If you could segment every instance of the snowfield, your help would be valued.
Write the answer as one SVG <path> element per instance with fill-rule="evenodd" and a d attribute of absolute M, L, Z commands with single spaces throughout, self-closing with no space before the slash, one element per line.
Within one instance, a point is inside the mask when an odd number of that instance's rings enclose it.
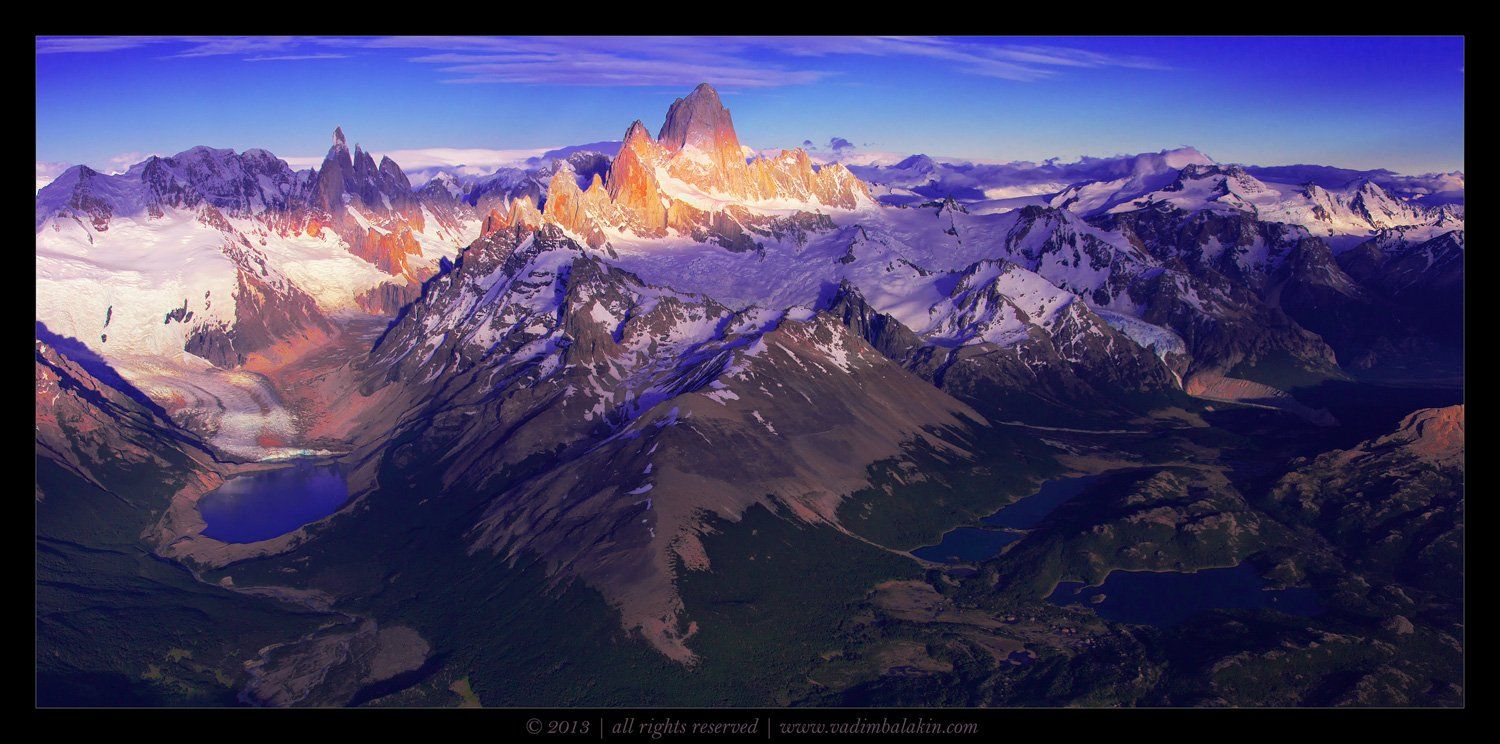
<path fill-rule="evenodd" d="M 1368 178 L 1334 188 L 1261 179 L 1241 167 L 1218 165 L 1197 150 L 1187 148 L 1126 158 L 1002 165 L 940 163 L 924 156 L 853 167 L 881 202 L 858 196 L 853 210 L 787 198 L 748 202 L 686 183 L 658 163 L 652 167 L 664 195 L 711 213 L 736 205 L 764 218 L 818 215 L 825 227 L 752 234 L 755 249 L 734 251 L 675 232 L 651 239 L 605 224 L 598 258 L 638 276 L 645 284 L 713 299 L 732 311 L 741 331 L 762 330 L 781 319 L 806 319 L 844 284 L 855 287 L 875 311 L 891 315 L 929 343 L 949 347 L 980 343 L 1010 346 L 1056 330 L 1065 319 L 1092 313 L 1128 340 L 1164 359 L 1188 353 L 1183 339 L 1170 329 L 1147 323 L 1125 286 L 1164 274 L 1192 312 L 1213 315 L 1219 299 L 1147 253 L 1120 232 L 1097 227 L 1084 219 L 1151 208 L 1236 215 L 1292 225 L 1343 250 L 1379 234 L 1414 242 L 1464 228 L 1462 203 L 1427 207 L 1416 199 L 1431 193 L 1450 193 L 1453 177 L 1411 181 L 1412 194 L 1398 197 Z M 316 181 L 316 171 L 294 172 L 269 153 L 195 148 L 172 159 L 146 161 L 115 177 L 72 168 L 37 194 L 36 252 L 37 318 L 54 333 L 78 339 L 118 368 L 120 373 L 237 456 L 281 457 L 298 452 L 294 422 L 262 377 L 218 368 L 183 350 L 195 330 L 232 328 L 239 319 L 236 295 L 242 275 L 294 296 L 306 296 L 327 319 L 362 310 L 361 300 L 386 285 L 411 290 L 413 279 L 361 258 L 333 230 L 293 230 L 277 210 Z M 409 256 L 409 270 L 427 277 L 479 238 L 481 221 L 474 212 L 442 205 L 520 193 L 548 180 L 550 162 L 536 170 L 504 169 L 482 178 L 443 171 L 423 193 L 449 200 L 419 201 L 420 224 L 411 223 L 420 254 Z M 512 311 L 531 319 L 525 327 L 486 323 L 474 327 L 472 342 L 488 349 L 513 332 L 547 336 L 559 299 L 544 293 L 527 296 L 527 307 L 491 307 L 515 281 L 549 282 L 565 270 L 570 257 L 553 251 L 514 277 L 488 276 L 488 293 L 465 311 L 479 319 Z M 1285 256 L 1262 238 L 1228 247 L 1209 235 L 1201 247 L 1203 261 L 1231 260 L 1247 272 L 1269 277 Z M 387 190 L 367 205 L 345 191 L 340 206 L 359 230 L 389 235 L 393 202 L 407 197 Z M 719 332 L 717 318 L 684 319 L 664 343 L 685 348 Z M 590 310 L 594 321 L 618 328 L 627 310 L 598 303 Z M 712 157 L 689 147 L 683 161 L 712 169 Z M 526 352 L 547 358 L 556 346 L 540 339 Z M 164 189 L 183 206 L 162 205 L 151 195 Z M 349 157 L 339 133 L 330 156 Z M 432 355 L 434 347 L 407 350 L 407 355 Z M 713 392 L 721 403 L 734 394 L 726 389 Z M 928 199 L 945 190 L 958 198 Z"/>

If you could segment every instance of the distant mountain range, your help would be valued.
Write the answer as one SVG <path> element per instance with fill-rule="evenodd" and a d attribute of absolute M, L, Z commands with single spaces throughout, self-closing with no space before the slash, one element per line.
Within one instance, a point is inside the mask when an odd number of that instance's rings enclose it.
<path fill-rule="evenodd" d="M 547 597 L 579 580 L 614 613 L 611 625 L 683 669 L 715 664 L 722 637 L 694 576 L 714 569 L 728 524 L 777 514 L 796 534 L 878 554 L 870 566 L 916 547 L 896 523 L 952 527 L 997 504 L 978 483 L 1067 467 L 1078 472 L 1177 462 L 1241 446 L 1242 431 L 1161 449 L 1074 439 L 1158 430 L 1165 442 L 1217 407 L 1275 415 L 1289 430 L 1343 432 L 1345 410 L 1301 391 L 1325 382 L 1450 381 L 1463 375 L 1463 174 L 1413 177 L 1312 166 L 1260 168 L 1218 163 L 1192 148 L 1073 163 L 982 165 L 913 156 L 892 165 L 841 165 L 797 149 L 761 154 L 743 145 L 717 92 L 705 83 L 673 103 L 655 136 L 638 120 L 615 142 L 564 148 L 484 175 L 430 168 L 414 181 L 393 159 L 376 160 L 337 129 L 321 167 L 298 172 L 267 151 L 194 150 L 145 160 L 114 176 L 75 166 L 36 193 L 37 310 L 40 420 L 44 397 L 81 390 L 38 431 L 38 453 L 71 477 L 110 491 L 112 450 L 200 475 L 139 516 L 150 549 L 225 587 L 298 579 L 281 593 L 319 611 L 381 614 L 464 659 L 466 641 L 436 634 L 425 612 L 448 613 L 463 603 L 403 584 L 428 571 L 409 562 L 437 544 L 452 566 L 479 559 L 536 572 Z M 233 545 L 206 538 L 189 514 L 207 485 L 270 460 L 332 456 L 347 466 L 352 501 L 328 528 L 311 525 L 265 544 Z M 1140 499 L 1184 498 L 1168 560 L 1110 552 L 1099 566 L 1214 566 L 1292 549 L 1294 541 L 1212 469 L 1154 480 Z M 366 536 L 423 523 L 410 556 L 352 563 L 335 537 L 358 523 Z M 366 693 L 319 687 L 264 698 L 344 704 Z M 760 561 L 796 560 L 780 545 L 750 551 Z M 118 376 L 86 370 L 72 348 Z M 932 502 L 922 506 L 907 488 L 924 483 Z M 412 592 L 396 612 L 377 599 Z M 1030 443 L 1001 434 L 1023 426 Z M 339 643 L 367 643 L 365 630 Z"/>

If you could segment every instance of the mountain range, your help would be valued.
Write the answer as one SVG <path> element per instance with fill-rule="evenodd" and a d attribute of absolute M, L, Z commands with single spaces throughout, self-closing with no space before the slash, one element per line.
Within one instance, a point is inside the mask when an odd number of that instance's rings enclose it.
<path fill-rule="evenodd" d="M 913 156 L 890 165 L 847 165 L 796 149 L 764 154 L 742 144 L 720 95 L 706 83 L 673 103 L 655 135 L 636 120 L 618 142 L 565 149 L 483 175 L 433 171 L 417 186 L 393 159 L 376 160 L 337 129 L 321 167 L 298 172 L 269 152 L 196 148 L 109 175 L 75 165 L 36 193 L 39 546 L 56 576 L 89 559 L 78 544 L 148 552 L 192 574 L 178 590 L 200 612 L 168 637 L 144 637 L 108 671 L 90 667 L 71 600 L 48 598 L 41 636 L 74 644 L 42 671 L 55 700 L 93 694 L 121 674 L 141 701 L 422 705 L 474 693 L 493 703 L 1006 704 L 1449 704 L 1461 699 L 1461 589 L 1454 589 L 1461 540 L 1463 313 L 1463 174 L 1415 177 L 1314 166 L 1252 167 L 1216 162 L 1192 148 L 1075 163 L 984 165 Z M 1196 571 L 1242 565 L 1276 586 L 1318 589 L 1328 610 L 1311 619 L 1264 611 L 1157 631 L 1046 601 L 1063 581 L 1105 582 L 1113 571 Z M 338 463 L 351 498 L 335 513 L 264 541 L 210 538 L 196 504 L 229 479 L 309 456 Z M 954 567 L 917 551 L 1061 476 L 1106 478 L 997 555 Z M 1422 473 L 1396 507 L 1323 504 L 1403 468 Z M 162 661 L 200 622 L 227 612 L 245 617 L 244 640 L 202 630 L 189 656 Z M 1297 683 L 1251 685 L 1233 676 L 1301 675 Z M 1311 658 L 1316 644 L 1337 650 L 1326 664 Z M 1359 650 L 1369 628 L 1384 646 Z"/>

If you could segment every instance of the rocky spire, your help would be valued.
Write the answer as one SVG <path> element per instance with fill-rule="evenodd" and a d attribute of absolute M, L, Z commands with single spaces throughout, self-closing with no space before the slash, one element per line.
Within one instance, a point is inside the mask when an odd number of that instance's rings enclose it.
<path fill-rule="evenodd" d="M 660 234 L 666 227 L 666 210 L 655 170 L 659 149 L 641 122 L 637 120 L 627 130 L 620 150 L 611 166 L 608 182 L 608 196 L 627 214 L 634 228 L 643 234 Z"/>
<path fill-rule="evenodd" d="M 622 142 L 622 149 L 637 147 L 643 142 L 653 142 L 651 136 L 642 122 L 638 118 L 630 126 L 627 130 Z"/>
<path fill-rule="evenodd" d="M 487 236 L 502 230 L 508 230 L 519 227 L 525 229 L 535 229 L 541 226 L 543 219 L 542 214 L 537 208 L 529 195 L 511 201 L 509 205 L 502 204 L 491 211 L 484 221 L 481 231 L 481 236 Z"/>
<path fill-rule="evenodd" d="M 601 225 L 612 222 L 605 217 L 612 206 L 608 195 L 596 177 L 587 192 L 580 189 L 576 181 L 577 175 L 571 165 L 563 161 L 554 173 L 549 183 L 544 209 L 545 219 L 584 239 L 593 248 L 603 244 L 604 236 Z"/>
<path fill-rule="evenodd" d="M 341 127 L 336 127 L 333 134 L 333 143 L 318 171 L 314 189 L 313 202 L 330 214 L 342 208 L 342 194 L 351 189 L 354 181 L 355 169 Z"/>
<path fill-rule="evenodd" d="M 704 82 L 685 98 L 677 99 L 670 107 L 657 141 L 665 151 L 674 154 L 667 168 L 673 176 L 712 192 L 745 197 L 753 196 L 744 154 L 734 129 L 730 112 L 722 104 L 715 90 Z"/>
<path fill-rule="evenodd" d="M 692 145 L 706 152 L 712 152 L 730 145 L 738 158 L 739 144 L 728 109 L 723 106 L 717 93 L 708 83 L 698 85 L 687 97 L 676 99 L 670 107 L 657 139 L 666 148 L 673 151 Z"/>
<path fill-rule="evenodd" d="M 382 156 L 378 166 L 378 172 L 398 189 L 409 192 L 411 188 L 410 181 L 404 172 L 396 162 L 388 156 Z"/>
<path fill-rule="evenodd" d="M 606 231 L 616 229 L 642 236 L 663 236 L 673 229 L 686 233 L 743 234 L 739 224 L 717 210 L 705 210 L 674 196 L 682 184 L 742 205 L 772 198 L 851 210 L 870 200 L 867 188 L 849 171 L 836 163 L 818 169 L 804 150 L 783 151 L 778 157 L 748 161 L 735 133 L 730 115 L 711 86 L 704 84 L 672 104 L 659 138 L 654 140 L 642 122 L 636 120 L 628 128 L 604 181 L 596 177 L 582 189 L 569 162 L 560 161 L 549 182 L 542 211 L 545 221 L 559 226 L 596 247 L 604 243 Z M 494 211 L 486 222 L 485 232 L 517 224 L 517 217 L 502 208 Z"/>

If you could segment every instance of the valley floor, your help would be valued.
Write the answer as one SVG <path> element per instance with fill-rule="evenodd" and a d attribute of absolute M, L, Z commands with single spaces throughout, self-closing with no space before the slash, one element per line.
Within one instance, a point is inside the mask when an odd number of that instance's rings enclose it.
<path fill-rule="evenodd" d="M 336 515 L 304 539 L 262 555 L 202 559 L 193 593 L 250 603 L 269 616 L 270 643 L 209 630 L 187 643 L 142 629 L 137 651 L 160 646 L 162 659 L 120 658 L 110 673 L 160 703 L 226 700 L 305 705 L 787 705 L 984 705 L 1453 704 L 1462 699 L 1461 668 L 1451 644 L 1461 643 L 1460 609 L 1423 581 L 1355 567 L 1342 545 L 1273 505 L 1272 494 L 1298 463 L 1387 434 L 1411 410 L 1460 402 L 1461 391 L 1330 383 L 1302 394 L 1338 417 L 1338 426 L 1315 426 L 1265 408 L 1202 406 L 1130 422 L 1130 428 L 1092 430 L 1004 421 L 990 429 L 972 461 L 932 466 L 925 481 L 904 483 L 876 465 L 871 488 L 852 495 L 841 508 L 847 533 L 755 507 L 737 522 L 717 523 L 704 543 L 710 569 L 681 571 L 682 619 L 697 662 L 683 667 L 620 628 L 616 611 L 581 582 L 553 585 L 544 566 L 524 560 L 510 565 L 464 552 L 464 504 L 483 504 L 484 494 L 448 493 L 452 508 L 437 512 L 420 506 L 430 493 L 417 473 L 382 467 L 375 489 L 361 498 L 359 518 Z M 1305 618 L 1255 612 L 1215 612 L 1171 630 L 1111 623 L 1080 606 L 1063 607 L 1044 600 L 1061 580 L 1101 581 L 1111 569 L 1190 570 L 1236 565 L 1248 560 L 1275 584 L 1314 587 L 1328 610 Z M 943 566 L 906 554 L 1029 493 L 1043 480 L 1070 473 L 1121 473 L 1062 507 L 995 558 Z M 301 349 L 259 367 L 291 410 L 316 408 L 320 387 L 347 349 L 368 342 L 378 327 L 368 321 L 350 323 L 337 344 Z M 45 613 L 43 633 L 63 619 L 79 632 L 105 621 Z M 52 671 L 43 674 L 55 691 L 97 684 Z M 1407 594 L 1408 609 L 1390 609 L 1380 593 Z M 321 630 L 281 632 L 322 613 Z M 1225 632 L 1253 635 L 1214 651 Z M 303 415 L 299 431 L 317 431 L 325 422 Z M 66 645 L 79 654 L 93 643 L 77 635 Z M 904 514 L 898 504 L 923 503 L 920 513 Z M 135 488 L 158 489 L 148 477 Z"/>

